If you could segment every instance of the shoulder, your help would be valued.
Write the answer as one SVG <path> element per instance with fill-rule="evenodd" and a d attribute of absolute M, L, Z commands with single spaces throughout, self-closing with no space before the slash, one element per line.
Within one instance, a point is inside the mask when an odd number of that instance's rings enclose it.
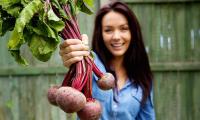
<path fill-rule="evenodd" d="M 94 52 L 92 52 L 93 57 L 94 61 L 94 62 L 96 65 L 100 70 L 100 71 L 105 72 L 106 72 L 105 66 L 104 65 L 97 54 Z"/>
<path fill-rule="evenodd" d="M 96 65 L 101 72 L 106 73 L 106 70 L 104 65 L 97 54 L 94 52 L 92 52 L 93 57 L 95 65 Z M 94 74 L 93 73 L 94 80 L 96 80 L 97 82 L 98 78 L 95 74 Z"/>

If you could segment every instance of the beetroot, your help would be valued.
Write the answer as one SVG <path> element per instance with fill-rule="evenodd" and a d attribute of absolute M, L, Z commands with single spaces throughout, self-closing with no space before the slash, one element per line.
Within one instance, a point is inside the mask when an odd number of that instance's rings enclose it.
<path fill-rule="evenodd" d="M 77 114 L 80 119 L 81 120 L 99 120 L 100 117 L 102 112 L 102 108 L 100 102 L 94 99 L 89 101 L 88 101 L 85 106 L 84 108 L 77 112 Z"/>
<path fill-rule="evenodd" d="M 110 73 L 106 73 L 101 77 L 102 78 L 98 80 L 97 83 L 100 89 L 101 88 L 103 90 L 108 90 L 114 88 L 115 84 L 115 80 L 114 76 Z"/>
<path fill-rule="evenodd" d="M 85 106 L 86 102 L 86 98 L 83 93 L 82 93 L 75 89 L 71 87 L 62 87 L 58 89 L 57 94 L 56 101 L 58 105 L 61 109 L 67 113 L 71 113 L 76 112 L 80 110 Z"/>
<path fill-rule="evenodd" d="M 50 88 L 49 89 L 47 95 L 48 101 L 53 105 L 57 106 L 56 98 L 57 96 L 57 90 L 61 87 L 59 86 L 55 86 L 57 85 L 53 86 Z"/>
<path fill-rule="evenodd" d="M 56 102 L 57 104 L 64 112 L 69 113 L 78 112 L 78 115 L 79 113 L 81 119 L 86 120 L 95 120 L 99 118 L 101 114 L 101 107 L 100 103 L 92 98 L 92 71 L 94 71 L 96 75 L 100 78 L 103 77 L 103 73 L 98 69 L 95 68 L 97 68 L 92 59 L 90 56 L 85 56 L 82 60 L 70 66 L 69 70 L 66 75 L 63 81 L 61 87 L 57 91 L 56 98 Z M 79 0 L 74 3 L 74 0 L 70 0 L 66 2 L 66 0 L 65 0 L 66 4 L 61 4 L 57 6 L 57 3 L 52 5 L 50 0 L 45 0 L 47 4 L 51 4 L 54 12 L 55 12 L 58 17 L 62 18 L 63 22 L 65 23 L 65 27 L 59 34 L 64 40 L 69 39 L 80 39 L 81 41 L 81 35 L 78 24 L 76 15 L 75 14 L 76 12 L 74 8 L 83 6 L 84 7 L 80 10 L 85 10 L 85 5 L 83 0 Z M 112 84 L 111 83 L 106 81 L 107 88 L 103 87 L 102 88 L 106 89 L 111 88 Z M 107 78 L 113 78 L 111 77 L 104 77 Z M 103 84 L 105 84 L 103 79 Z M 77 5 L 78 6 L 74 6 L 72 5 Z M 87 98 L 87 102 L 86 104 L 86 100 Z"/>

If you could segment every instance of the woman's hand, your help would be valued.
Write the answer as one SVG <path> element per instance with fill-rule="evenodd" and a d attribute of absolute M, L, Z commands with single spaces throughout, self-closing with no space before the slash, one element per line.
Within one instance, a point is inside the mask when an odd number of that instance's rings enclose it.
<path fill-rule="evenodd" d="M 88 56 L 90 52 L 89 51 L 88 40 L 88 36 L 85 34 L 83 34 L 82 37 L 82 41 L 78 39 L 68 39 L 64 41 L 64 42 L 60 44 L 60 49 L 59 53 L 62 59 L 64 66 L 68 67 L 68 68 L 73 64 L 77 62 L 82 60 L 84 56 Z"/>

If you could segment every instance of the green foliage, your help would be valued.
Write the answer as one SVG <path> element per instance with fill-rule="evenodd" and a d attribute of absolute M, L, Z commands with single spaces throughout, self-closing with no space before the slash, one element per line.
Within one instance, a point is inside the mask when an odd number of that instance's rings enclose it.
<path fill-rule="evenodd" d="M 1 5 L 0 8 L 0 36 L 2 36 L 8 31 L 12 31 L 14 27 L 16 19 L 17 18 L 13 17 L 1 8 Z"/>
<path fill-rule="evenodd" d="M 77 3 L 77 9 L 79 9 L 79 11 L 89 14 L 92 14 L 94 12 L 89 8 L 92 7 L 93 7 L 93 0 L 78 0 Z"/>
<path fill-rule="evenodd" d="M 45 62 L 49 60 L 52 54 L 56 49 L 57 46 L 60 41 L 59 34 L 64 29 L 65 25 L 64 23 L 67 18 L 69 20 L 70 16 L 67 15 L 63 9 L 65 5 L 69 5 L 70 9 L 71 15 L 75 15 L 80 11 L 84 12 L 91 15 L 92 12 L 88 6 L 92 6 L 94 0 L 78 0 L 76 3 L 75 0 L 45 0 L 47 1 L 41 0 L 0 0 L 0 36 L 3 36 L 7 31 L 12 31 L 11 35 L 8 42 L 8 48 L 11 54 L 19 64 L 28 65 L 28 62 L 21 56 L 20 52 L 20 48 L 22 45 L 27 43 L 31 51 L 33 56 L 34 56 L 39 60 Z"/>

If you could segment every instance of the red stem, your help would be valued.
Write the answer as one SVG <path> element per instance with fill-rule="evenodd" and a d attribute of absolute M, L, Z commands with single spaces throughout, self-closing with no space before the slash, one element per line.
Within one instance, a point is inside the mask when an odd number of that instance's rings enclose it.
<path fill-rule="evenodd" d="M 79 90 L 80 88 L 80 81 L 83 75 L 82 69 L 81 62 L 79 62 L 75 64 L 76 66 L 76 74 L 72 83 L 72 87 L 74 87 L 74 88 Z"/>
<path fill-rule="evenodd" d="M 93 68 L 92 70 L 98 78 L 100 78 L 104 75 L 99 69 L 96 65 L 91 59 L 92 58 L 87 57 L 86 60 L 90 63 L 92 64 Z"/>
<path fill-rule="evenodd" d="M 72 82 L 73 81 L 69 81 L 73 78 L 73 76 L 75 73 L 75 68 L 72 64 L 72 68 L 71 66 L 70 68 L 66 75 L 65 76 L 65 77 L 62 83 L 62 86 L 71 86 Z"/>
<path fill-rule="evenodd" d="M 81 61 L 71 66 L 63 81 L 62 86 L 69 86 L 73 87 L 78 90 L 83 92 L 88 99 L 87 100 L 93 99 L 92 96 L 92 70 L 100 79 L 103 75 L 103 74 L 97 67 L 92 60 L 88 57 L 83 57 L 85 58 Z M 65 11 L 68 17 L 69 17 L 69 21 L 65 19 L 65 27 L 61 33 L 61 35 L 64 40 L 69 39 L 80 39 L 81 41 L 81 35 L 80 31 L 76 17 L 72 15 L 68 4 L 62 7 Z M 54 12 L 59 16 L 59 14 L 55 7 L 53 7 Z M 46 1 L 49 2 L 49 0 Z"/>

